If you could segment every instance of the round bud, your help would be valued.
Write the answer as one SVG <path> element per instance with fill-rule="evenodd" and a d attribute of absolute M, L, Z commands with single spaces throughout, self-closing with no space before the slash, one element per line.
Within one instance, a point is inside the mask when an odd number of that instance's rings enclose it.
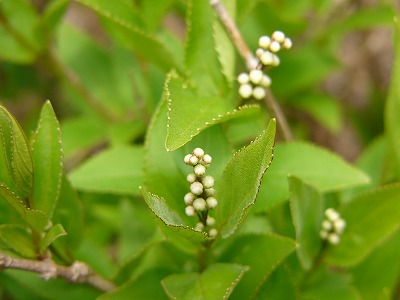
<path fill-rule="evenodd" d="M 195 148 L 193 151 L 193 156 L 194 154 L 197 158 L 201 159 L 204 155 L 204 150 L 200 148 Z"/>
<path fill-rule="evenodd" d="M 258 41 L 259 47 L 266 49 L 268 48 L 271 42 L 271 38 L 267 36 L 261 36 Z"/>
<path fill-rule="evenodd" d="M 209 234 L 211 237 L 216 237 L 218 233 L 217 229 L 213 228 L 214 229 L 210 229 Z"/>
<path fill-rule="evenodd" d="M 270 51 L 266 51 L 261 55 L 260 60 L 261 61 L 263 65 L 268 66 L 268 65 L 272 65 L 273 61 L 273 55 Z"/>
<path fill-rule="evenodd" d="M 258 48 L 255 53 L 258 58 L 260 58 L 265 51 L 264 49 L 260 48 Z"/>
<path fill-rule="evenodd" d="M 191 183 L 195 182 L 197 177 L 196 176 L 195 174 L 191 173 L 187 175 L 187 178 L 186 178 L 189 183 Z"/>
<path fill-rule="evenodd" d="M 187 154 L 184 158 L 184 163 L 186 164 L 190 164 L 190 159 L 192 155 L 191 154 Z"/>
<path fill-rule="evenodd" d="M 263 74 L 261 70 L 251 70 L 249 76 L 251 82 L 255 84 L 259 84 L 262 80 L 262 78 Z"/>
<path fill-rule="evenodd" d="M 193 206 L 187 206 L 185 209 L 185 211 L 186 215 L 190 216 L 194 216 L 196 214 L 195 210 Z"/>
<path fill-rule="evenodd" d="M 203 185 L 199 182 L 193 182 L 190 186 L 190 190 L 193 194 L 198 195 L 202 194 L 203 190 Z"/>
<path fill-rule="evenodd" d="M 280 60 L 278 56 L 274 54 L 273 55 L 273 59 L 271 65 L 275 67 L 279 65 L 280 64 Z"/>
<path fill-rule="evenodd" d="M 290 38 L 285 38 L 282 46 L 283 46 L 284 49 L 290 49 L 292 46 L 292 42 Z"/>
<path fill-rule="evenodd" d="M 216 222 L 214 218 L 209 216 L 208 216 L 206 220 L 207 227 L 208 226 L 214 226 Z"/>
<path fill-rule="evenodd" d="M 193 166 L 197 165 L 197 164 L 199 160 L 196 156 L 192 155 L 191 156 L 189 160 L 189 164 Z"/>
<path fill-rule="evenodd" d="M 333 222 L 334 221 L 340 218 L 340 216 L 338 212 L 332 208 L 329 208 L 325 210 L 325 214 L 328 219 Z"/>
<path fill-rule="evenodd" d="M 206 209 L 207 205 L 206 201 L 202 198 L 198 198 L 193 201 L 193 207 L 194 207 L 196 211 L 202 211 Z"/>
<path fill-rule="evenodd" d="M 195 166 L 193 170 L 194 172 L 197 176 L 201 176 L 205 174 L 206 170 L 205 166 L 204 166 L 200 164 L 199 164 Z"/>
<path fill-rule="evenodd" d="M 333 226 L 335 230 L 336 233 L 341 234 L 344 230 L 346 226 L 346 222 L 342 219 L 340 218 L 338 219 L 333 222 Z"/>
<path fill-rule="evenodd" d="M 252 86 L 249 84 L 244 84 L 239 87 L 239 93 L 241 97 L 246 99 L 250 97 L 252 94 Z"/>
<path fill-rule="evenodd" d="M 188 192 L 190 193 L 185 194 L 184 199 L 185 204 L 188 205 L 192 204 L 192 202 L 196 199 L 196 195 L 192 194 L 194 193 Z"/>
<path fill-rule="evenodd" d="M 253 89 L 253 97 L 258 100 L 260 100 L 264 98 L 266 94 L 266 92 L 264 88 L 259 86 L 258 86 Z"/>
<path fill-rule="evenodd" d="M 249 82 L 249 75 L 246 73 L 241 73 L 240 75 L 239 73 L 238 79 L 237 77 L 239 83 L 241 84 L 245 84 Z"/>
<path fill-rule="evenodd" d="M 206 196 L 209 197 L 214 196 L 215 194 L 215 189 L 213 188 L 209 188 L 204 190 Z"/>
<path fill-rule="evenodd" d="M 202 179 L 202 183 L 205 189 L 208 189 L 213 187 L 214 183 L 214 178 L 212 176 L 208 175 L 206 176 Z"/>
<path fill-rule="evenodd" d="M 262 80 L 261 85 L 266 88 L 270 87 L 272 82 L 270 77 L 267 75 L 263 75 L 263 79 Z"/>
<path fill-rule="evenodd" d="M 328 235 L 328 232 L 324 230 L 321 230 L 320 233 L 320 237 L 323 239 L 327 239 Z"/>
<path fill-rule="evenodd" d="M 280 43 L 276 41 L 275 41 L 271 42 L 271 43 L 269 47 L 269 50 L 275 53 L 279 51 L 281 47 Z"/>
<path fill-rule="evenodd" d="M 275 31 L 272 35 L 272 39 L 277 42 L 281 44 L 284 42 L 285 38 L 285 34 L 281 31 Z"/>
<path fill-rule="evenodd" d="M 200 222 L 198 223 L 197 223 L 194 229 L 197 231 L 203 231 L 204 229 L 204 225 Z"/>
<path fill-rule="evenodd" d="M 322 223 L 322 228 L 328 231 L 330 231 L 332 228 L 332 222 L 328 221 L 329 220 L 324 220 Z"/>
<path fill-rule="evenodd" d="M 208 208 L 213 209 L 217 206 L 218 202 L 217 202 L 216 198 L 212 197 L 208 197 L 206 201 L 207 205 Z"/>
<path fill-rule="evenodd" d="M 340 240 L 339 234 L 338 236 L 336 233 L 330 233 L 327 238 L 327 239 L 330 243 L 335 245 L 339 244 Z"/>
<path fill-rule="evenodd" d="M 212 159 L 212 157 L 210 155 L 206 154 L 205 154 L 202 159 L 204 163 L 208 165 L 209 164 L 211 163 Z"/>

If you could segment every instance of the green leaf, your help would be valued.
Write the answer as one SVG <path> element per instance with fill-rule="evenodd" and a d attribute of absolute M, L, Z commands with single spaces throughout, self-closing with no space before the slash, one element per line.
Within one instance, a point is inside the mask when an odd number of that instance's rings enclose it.
<path fill-rule="evenodd" d="M 339 245 L 332 248 L 327 259 L 330 263 L 342 266 L 348 266 L 357 264 L 365 258 L 369 253 L 400 228 L 400 184 L 395 184 L 376 189 L 375 191 L 360 195 L 354 199 L 345 207 L 341 213 L 341 217 L 345 220 L 347 224 Z"/>
<path fill-rule="evenodd" d="M 57 224 L 53 226 L 46 232 L 46 233 L 44 237 L 41 241 L 40 248 L 40 252 L 43 253 L 43 251 L 47 249 L 55 240 L 62 236 L 68 235 L 67 234 L 61 224 Z"/>
<path fill-rule="evenodd" d="M 400 130 L 400 86 L 398 83 L 400 80 L 400 20 L 398 16 L 395 20 L 395 31 L 394 46 L 395 56 L 393 69 L 391 77 L 391 82 L 388 97 L 386 102 L 385 113 L 385 131 L 388 137 L 389 143 L 395 154 L 395 162 L 397 166 L 397 169 L 400 169 L 400 139 L 398 138 L 398 134 Z"/>
<path fill-rule="evenodd" d="M 207 233 L 203 232 L 197 231 L 190 227 L 186 225 L 180 216 L 177 212 L 170 209 L 164 199 L 163 199 L 144 190 L 142 190 L 143 196 L 147 204 L 154 214 L 167 226 L 175 231 L 179 231 L 180 234 L 189 239 L 195 241 L 202 241 L 208 238 Z"/>
<path fill-rule="evenodd" d="M 219 204 L 216 209 L 217 220 L 221 223 L 221 235 L 225 238 L 232 234 L 237 228 L 248 212 L 250 208 L 255 202 L 263 175 L 271 163 L 273 155 L 273 148 L 275 140 L 276 126 L 276 122 L 273 118 L 269 124 L 267 129 L 252 143 L 234 155 L 227 165 L 223 173 L 217 195 Z"/>
<path fill-rule="evenodd" d="M 33 196 L 34 208 L 43 211 L 51 220 L 58 201 L 61 185 L 61 181 L 63 165 L 63 150 L 62 146 L 60 126 L 54 111 L 49 101 L 43 105 L 38 125 L 32 143 L 32 153 L 35 169 Z"/>
<path fill-rule="evenodd" d="M 200 96 L 198 92 L 188 83 L 174 73 L 170 73 L 167 80 L 165 94 L 167 95 L 168 107 L 168 119 L 166 143 L 167 150 L 172 151 L 184 145 L 203 130 L 215 124 L 220 123 L 233 118 L 253 112 L 259 109 L 258 106 L 245 106 L 234 110 L 234 106 L 225 99 L 221 97 L 213 96 Z"/>
<path fill-rule="evenodd" d="M 292 239 L 276 235 L 261 235 L 255 234 L 253 235 L 241 235 L 236 237 L 229 245 L 219 258 L 219 261 L 239 264 L 250 266 L 249 270 L 241 280 L 235 289 L 232 295 L 232 299 L 247 299 L 256 296 L 259 289 L 273 271 L 290 253 L 294 251 L 296 244 Z"/>
<path fill-rule="evenodd" d="M 73 186 L 78 189 L 83 191 L 107 193 L 134 195 L 140 195 L 139 186 L 142 185 L 142 171 L 143 151 L 141 147 L 135 146 L 120 146 L 114 148 L 108 149 L 89 159 L 71 173 L 69 177 Z"/>
<path fill-rule="evenodd" d="M 35 258 L 36 256 L 35 245 L 34 247 L 32 236 L 27 229 L 21 226 L 17 225 L 5 224 L 0 224 L 0 240 L 8 247 L 4 250 L 11 250 L 16 253 L 26 258 Z"/>
<path fill-rule="evenodd" d="M 26 137 L 21 127 L 15 118 L 2 106 L 0 106 L 0 130 L 5 156 L 6 163 L 13 179 L 16 194 L 24 201 L 26 205 L 30 204 L 25 198 L 30 195 L 33 182 L 33 165 L 32 158 Z"/>
<path fill-rule="evenodd" d="M 64 14 L 67 10 L 70 3 L 70 0 L 54 0 L 49 3 L 46 7 L 42 17 L 42 23 L 50 30 L 54 31 L 54 30 L 63 18 Z"/>
<path fill-rule="evenodd" d="M 8 205 L 13 208 L 16 213 L 21 217 L 23 221 L 33 229 L 39 233 L 43 231 L 46 226 L 48 225 L 49 221 L 45 215 L 40 211 L 35 210 L 26 208 L 18 196 L 6 186 L 0 183 L 0 198 L 7 202 Z"/>
<path fill-rule="evenodd" d="M 279 203 L 286 201 L 289 197 L 289 192 L 287 178 L 288 175 L 292 175 L 313 186 L 320 192 L 325 192 L 339 190 L 368 183 L 369 179 L 365 174 L 350 165 L 338 156 L 322 148 L 303 142 L 290 142 L 276 145 L 274 152 L 274 161 L 265 180 L 263 181 L 260 192 L 259 199 L 255 207 L 258 210 L 265 210 Z"/>
<path fill-rule="evenodd" d="M 296 239 L 299 245 L 297 249 L 297 254 L 302 265 L 306 270 L 310 269 L 321 247 L 321 240 L 319 236 L 319 232 L 321 227 L 321 223 L 323 219 L 323 204 L 321 195 L 312 186 L 304 184 L 301 180 L 295 177 L 289 176 L 290 205 L 293 223 L 296 231 Z"/>
<path fill-rule="evenodd" d="M 293 281 L 294 280 L 292 270 L 288 268 L 286 264 L 282 264 L 276 268 L 269 277 L 267 281 L 263 285 L 260 289 L 255 299 L 260 300 L 267 299 L 282 300 L 293 299 L 297 299 L 299 293 L 297 287 Z"/>
<path fill-rule="evenodd" d="M 212 299 L 227 299 L 236 285 L 240 280 L 249 267 L 232 264 L 216 263 L 207 268 L 203 273 L 190 273 L 174 274 L 169 276 L 162 280 L 162 285 L 170 299 L 189 299 L 197 299 L 201 300 Z"/>

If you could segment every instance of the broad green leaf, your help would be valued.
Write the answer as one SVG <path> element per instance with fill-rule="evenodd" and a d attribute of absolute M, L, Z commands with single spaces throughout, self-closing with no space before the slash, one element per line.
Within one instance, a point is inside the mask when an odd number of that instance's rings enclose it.
<path fill-rule="evenodd" d="M 204 232 L 196 231 L 192 228 L 185 224 L 181 217 L 177 212 L 170 209 L 164 199 L 163 199 L 144 190 L 142 190 L 143 196 L 147 204 L 151 210 L 158 218 L 162 220 L 165 225 L 169 227 L 175 231 L 179 231 L 180 234 L 191 240 L 200 241 L 207 239 L 207 234 Z"/>
<path fill-rule="evenodd" d="M 289 176 L 290 205 L 293 223 L 296 231 L 296 239 L 298 243 L 297 254 L 302 265 L 306 270 L 310 269 L 313 264 L 315 258 L 319 252 L 321 247 L 321 240 L 319 236 L 319 232 L 321 227 L 321 223 L 323 219 L 323 206 L 322 197 L 315 188 L 302 182 L 302 181 L 295 177 Z"/>
<path fill-rule="evenodd" d="M 120 146 L 114 148 L 108 149 L 101 152 L 95 156 L 89 159 L 73 171 L 69 176 L 72 184 L 75 188 L 83 191 L 120 194 L 135 195 L 139 195 L 139 186 L 142 185 L 142 171 L 143 151 L 141 147 L 135 146 Z"/>
<path fill-rule="evenodd" d="M 274 161 L 266 177 L 261 186 L 259 198 L 255 206 L 256 210 L 265 210 L 279 203 L 286 201 L 289 197 L 289 192 L 287 178 L 289 174 L 299 178 L 307 184 L 310 184 L 320 192 L 335 191 L 369 183 L 369 178 L 363 173 L 350 165 L 338 156 L 322 148 L 303 142 L 290 142 L 276 145 L 274 152 Z"/>
<path fill-rule="evenodd" d="M 190 80 L 197 90 L 199 95 L 208 97 L 225 96 L 227 91 L 227 81 L 221 70 L 222 68 L 218 56 L 214 39 L 214 27 L 215 15 L 209 1 L 201 1 L 191 0 L 188 4 L 187 26 L 188 26 L 186 39 L 185 56 L 185 66 Z"/>
<path fill-rule="evenodd" d="M 245 217 L 251 207 L 255 202 L 259 189 L 263 175 L 271 163 L 273 155 L 273 147 L 275 142 L 276 124 L 275 119 L 271 119 L 267 129 L 255 140 L 249 145 L 234 155 L 227 165 L 222 175 L 221 181 L 217 195 L 219 204 L 216 209 L 217 220 L 221 223 L 221 235 L 225 238 L 232 234 Z"/>
<path fill-rule="evenodd" d="M 70 3 L 70 0 L 54 0 L 49 3 L 46 7 L 42 17 L 42 23 L 50 30 L 54 31 L 54 30 L 60 22 L 66 11 L 67 10 Z"/>
<path fill-rule="evenodd" d="M 259 291 L 257 295 L 254 299 L 259 300 L 271 299 L 278 300 L 297 299 L 298 293 L 297 287 L 295 285 L 293 275 L 289 272 L 293 271 L 284 264 L 280 264 L 272 273 L 267 280 L 262 286 Z"/>
<path fill-rule="evenodd" d="M 63 165 L 63 152 L 60 127 L 59 123 L 50 102 L 46 102 L 43 106 L 32 144 L 32 153 L 35 170 L 33 194 L 33 199 L 34 207 L 44 212 L 51 220 L 58 201 L 61 185 L 61 181 Z"/>
<path fill-rule="evenodd" d="M 400 140 L 398 136 L 400 129 L 400 86 L 398 83 L 400 80 L 400 20 L 398 16 L 395 20 L 395 27 L 394 48 L 395 54 L 394 64 L 391 77 L 391 82 L 388 97 L 386 102 L 385 113 L 385 131 L 387 135 L 389 142 L 390 146 L 393 150 L 395 154 L 397 169 L 400 169 Z"/>
<path fill-rule="evenodd" d="M 5 224 L 0 224 L 0 239 L 8 248 L 4 250 L 11 250 L 16 253 L 26 258 L 35 258 L 36 256 L 35 245 L 34 247 L 32 235 L 29 233 L 27 229 L 21 226 L 17 225 Z"/>
<path fill-rule="evenodd" d="M 61 224 L 57 224 L 53 226 L 45 233 L 45 234 L 44 238 L 41 240 L 40 251 L 42 254 L 45 249 L 46 249 L 57 239 L 62 236 L 68 235 L 67 234 Z"/>
<path fill-rule="evenodd" d="M 215 124 L 223 122 L 229 119 L 250 113 L 258 109 L 258 106 L 245 106 L 235 110 L 232 104 L 228 103 L 226 99 L 216 96 L 202 96 L 189 84 L 172 72 L 167 79 L 165 95 L 167 95 L 168 107 L 168 119 L 166 143 L 166 147 L 170 152 L 184 145 L 203 130 Z"/>
<path fill-rule="evenodd" d="M 24 222 L 34 230 L 39 233 L 43 231 L 46 226 L 48 225 L 49 221 L 45 214 L 40 211 L 31 209 L 25 207 L 23 203 L 17 195 L 6 186 L 0 183 L 0 199 L 2 199 L 21 217 Z"/>
<path fill-rule="evenodd" d="M 141 6 L 140 13 L 144 22 L 145 22 L 147 28 L 151 31 L 156 30 L 162 22 L 165 15 L 170 7 L 174 4 L 174 0 L 166 0 L 162 1 L 156 0 L 147 0 L 142 2 L 141 1 Z"/>
<path fill-rule="evenodd" d="M 342 266 L 348 266 L 357 264 L 365 258 L 369 253 L 400 228 L 400 184 L 395 184 L 376 189 L 375 191 L 362 194 L 354 199 L 345 207 L 341 213 L 341 217 L 345 220 L 347 224 L 339 245 L 332 248 L 327 259 L 330 263 Z"/>
<path fill-rule="evenodd" d="M 249 271 L 243 277 L 235 289 L 232 295 L 232 299 L 247 299 L 256 296 L 259 289 L 273 271 L 289 254 L 295 250 L 296 244 L 294 240 L 284 237 L 276 235 L 261 235 L 256 234 L 252 235 L 241 235 L 236 237 L 218 259 L 222 262 L 236 263 L 242 265 L 246 265 L 250 267 Z"/>
<path fill-rule="evenodd" d="M 202 273 L 184 273 L 171 275 L 162 280 L 162 286 L 170 299 L 185 300 L 197 299 L 201 300 L 212 299 L 227 299 L 244 274 L 249 269 L 248 267 L 235 264 L 216 263 L 210 266 Z"/>
<path fill-rule="evenodd" d="M 91 8 L 98 14 L 104 18 L 104 23 L 106 27 L 109 27 L 109 33 L 124 45 L 153 63 L 158 65 L 165 70 L 168 71 L 172 68 L 179 70 L 183 70 L 182 65 L 177 57 L 172 53 L 155 37 L 143 31 L 139 23 L 140 23 L 138 17 L 134 11 L 133 5 L 126 1 L 114 1 L 112 4 L 107 1 L 87 0 L 79 0 L 79 2 Z"/>
<path fill-rule="evenodd" d="M 0 121 L 1 137 L 5 154 L 6 163 L 13 179 L 16 194 L 24 201 L 27 206 L 31 204 L 25 198 L 30 195 L 33 182 L 33 165 L 32 158 L 26 137 L 21 127 L 15 118 L 2 106 L 0 106 Z"/>

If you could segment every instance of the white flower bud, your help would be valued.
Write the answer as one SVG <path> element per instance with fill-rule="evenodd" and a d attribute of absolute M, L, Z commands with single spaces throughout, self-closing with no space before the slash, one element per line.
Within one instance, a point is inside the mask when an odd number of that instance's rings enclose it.
<path fill-rule="evenodd" d="M 204 190 L 206 196 L 208 197 L 215 196 L 215 189 L 213 188 L 209 188 Z"/>
<path fill-rule="evenodd" d="M 249 75 L 246 73 L 241 73 L 240 75 L 239 73 L 238 80 L 238 81 L 240 84 L 244 84 L 249 83 Z"/>
<path fill-rule="evenodd" d="M 263 75 L 263 78 L 261 84 L 263 87 L 267 88 L 271 86 L 271 82 L 272 82 L 270 77 L 267 75 Z"/>
<path fill-rule="evenodd" d="M 204 229 L 204 225 L 200 222 L 198 223 L 197 223 L 194 229 L 197 231 L 203 231 Z"/>
<path fill-rule="evenodd" d="M 273 59 L 271 65 L 275 67 L 279 65 L 280 64 L 280 60 L 278 56 L 274 54 L 273 55 Z"/>
<path fill-rule="evenodd" d="M 335 230 L 336 233 L 341 234 L 344 230 L 346 226 L 346 222 L 342 219 L 340 218 L 334 221 L 333 222 L 333 226 Z"/>
<path fill-rule="evenodd" d="M 260 100 L 264 98 L 266 94 L 266 92 L 264 88 L 259 86 L 258 86 L 253 89 L 253 97 L 258 100 Z"/>
<path fill-rule="evenodd" d="M 208 216 L 206 220 L 206 224 L 209 226 L 214 226 L 216 222 L 214 218 L 209 216 Z"/>
<path fill-rule="evenodd" d="M 336 233 L 330 233 L 327 238 L 327 239 L 330 243 L 335 245 L 339 244 L 340 240 L 339 234 L 338 236 Z"/>
<path fill-rule="evenodd" d="M 201 176 L 205 174 L 206 170 L 205 166 L 204 166 L 200 164 L 199 164 L 195 166 L 193 170 L 194 172 L 197 176 Z"/>
<path fill-rule="evenodd" d="M 190 216 L 194 216 L 196 214 L 195 210 L 193 206 L 187 206 L 185 209 L 185 211 L 186 215 Z"/>
<path fill-rule="evenodd" d="M 212 162 L 212 157 L 210 155 L 206 154 L 205 154 L 202 159 L 205 164 L 208 165 Z"/>
<path fill-rule="evenodd" d="M 261 36 L 258 41 L 259 47 L 266 49 L 268 48 L 271 42 L 271 38 L 268 36 Z"/>
<path fill-rule="evenodd" d="M 190 164 L 190 159 L 192 155 L 191 154 L 187 154 L 184 158 L 184 163 L 186 164 Z"/>
<path fill-rule="evenodd" d="M 198 198 L 193 201 L 193 207 L 194 207 L 196 211 L 202 211 L 206 209 L 207 205 L 206 201 L 202 198 Z"/>
<path fill-rule="evenodd" d="M 199 182 L 194 182 L 190 185 L 190 189 L 193 194 L 198 195 L 202 194 L 203 190 L 203 185 Z"/>
<path fill-rule="evenodd" d="M 290 38 L 285 38 L 282 46 L 283 46 L 284 49 L 290 49 L 292 46 L 292 42 Z"/>
<path fill-rule="evenodd" d="M 192 194 L 194 193 L 188 192 L 190 193 L 185 194 L 184 199 L 185 204 L 187 205 L 191 205 L 194 200 L 196 199 L 196 195 Z"/>
<path fill-rule="evenodd" d="M 272 39 L 277 42 L 281 44 L 284 42 L 285 38 L 285 34 L 281 31 L 275 31 L 272 35 Z"/>
<path fill-rule="evenodd" d="M 251 85 L 249 84 L 244 84 L 239 87 L 239 95 L 243 98 L 247 99 L 248 98 L 252 95 L 252 90 L 253 90 Z"/>
<path fill-rule="evenodd" d="M 332 222 L 328 221 L 329 220 L 324 220 L 322 223 L 322 228 L 328 231 L 330 231 L 332 228 Z"/>
<path fill-rule="evenodd" d="M 216 237 L 218 233 L 217 229 L 213 228 L 214 229 L 210 229 L 209 234 L 211 237 Z"/>
<path fill-rule="evenodd" d="M 269 47 L 269 50 L 275 53 L 279 51 L 281 47 L 279 42 L 275 41 L 271 42 L 271 43 Z"/>
<path fill-rule="evenodd" d="M 192 155 L 191 156 L 189 160 L 189 164 L 193 166 L 197 165 L 197 164 L 199 160 L 196 156 Z"/>
<path fill-rule="evenodd" d="M 207 206 L 208 208 L 213 209 L 217 206 L 218 202 L 217 202 L 216 198 L 212 197 L 208 197 L 206 200 Z"/>
<path fill-rule="evenodd" d="M 332 208 L 329 208 L 325 210 L 325 214 L 328 219 L 333 222 L 334 221 L 340 218 L 340 216 L 338 212 Z"/>
<path fill-rule="evenodd" d="M 193 151 L 193 156 L 194 154 L 197 158 L 201 159 L 204 155 L 204 150 L 201 148 L 195 148 Z"/>
<path fill-rule="evenodd" d="M 258 48 L 255 53 L 258 58 L 260 58 L 265 51 L 264 49 L 260 48 Z"/>
<path fill-rule="evenodd" d="M 263 74 L 261 70 L 251 70 L 249 75 L 250 79 L 251 82 L 255 84 L 259 84 L 262 80 Z"/>
<path fill-rule="evenodd" d="M 327 239 L 328 235 L 328 232 L 324 230 L 321 230 L 320 233 L 320 237 L 323 239 Z"/>
<path fill-rule="evenodd" d="M 260 60 L 261 61 L 263 65 L 267 66 L 272 65 L 274 59 L 274 55 L 269 51 L 266 51 L 261 55 Z"/>
<path fill-rule="evenodd" d="M 186 178 L 189 183 L 191 183 L 195 182 L 197 178 L 195 174 L 191 173 L 187 175 L 187 178 Z"/>
<path fill-rule="evenodd" d="M 206 176 L 202 179 L 202 183 L 205 189 L 208 189 L 213 187 L 214 183 L 214 178 L 212 176 L 208 175 Z"/>

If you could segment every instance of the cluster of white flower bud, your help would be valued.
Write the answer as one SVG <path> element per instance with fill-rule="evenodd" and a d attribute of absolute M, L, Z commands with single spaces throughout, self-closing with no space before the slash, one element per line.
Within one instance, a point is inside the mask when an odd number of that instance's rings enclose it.
<path fill-rule="evenodd" d="M 211 163 L 212 157 L 204 152 L 204 150 L 200 148 L 195 148 L 191 154 L 187 154 L 184 158 L 184 163 L 193 167 L 193 173 L 187 174 L 187 180 L 190 185 L 190 192 L 184 196 L 184 201 L 186 205 L 185 212 L 188 216 L 193 216 L 198 215 L 200 222 L 195 225 L 195 230 L 202 231 L 207 231 L 211 237 L 215 237 L 218 231 L 214 228 L 215 224 L 215 219 L 208 215 L 210 209 L 214 209 L 218 204 L 215 197 L 214 180 L 212 176 L 204 174 Z"/>
<path fill-rule="evenodd" d="M 330 243 L 336 245 L 340 242 L 340 238 L 346 226 L 346 222 L 341 218 L 339 213 L 334 209 L 333 208 L 329 208 L 324 211 L 326 212 L 325 213 L 326 219 L 322 222 L 321 226 L 322 228 L 320 232 L 320 237 L 325 240 L 326 240 Z"/>
<path fill-rule="evenodd" d="M 280 31 L 274 31 L 271 37 L 265 36 L 260 37 L 259 42 L 258 41 L 259 47 L 256 51 L 256 55 L 259 60 L 261 68 L 252 70 L 248 73 L 241 73 L 238 77 L 238 81 L 240 85 L 239 90 L 240 96 L 245 99 L 253 98 L 257 100 L 260 100 L 264 98 L 266 94 L 266 89 L 270 87 L 271 83 L 271 80 L 269 76 L 263 73 L 262 68 L 267 66 L 274 67 L 280 65 L 280 60 L 276 53 L 282 49 L 290 49 L 292 46 L 292 41 L 286 37 L 284 33 Z"/>

